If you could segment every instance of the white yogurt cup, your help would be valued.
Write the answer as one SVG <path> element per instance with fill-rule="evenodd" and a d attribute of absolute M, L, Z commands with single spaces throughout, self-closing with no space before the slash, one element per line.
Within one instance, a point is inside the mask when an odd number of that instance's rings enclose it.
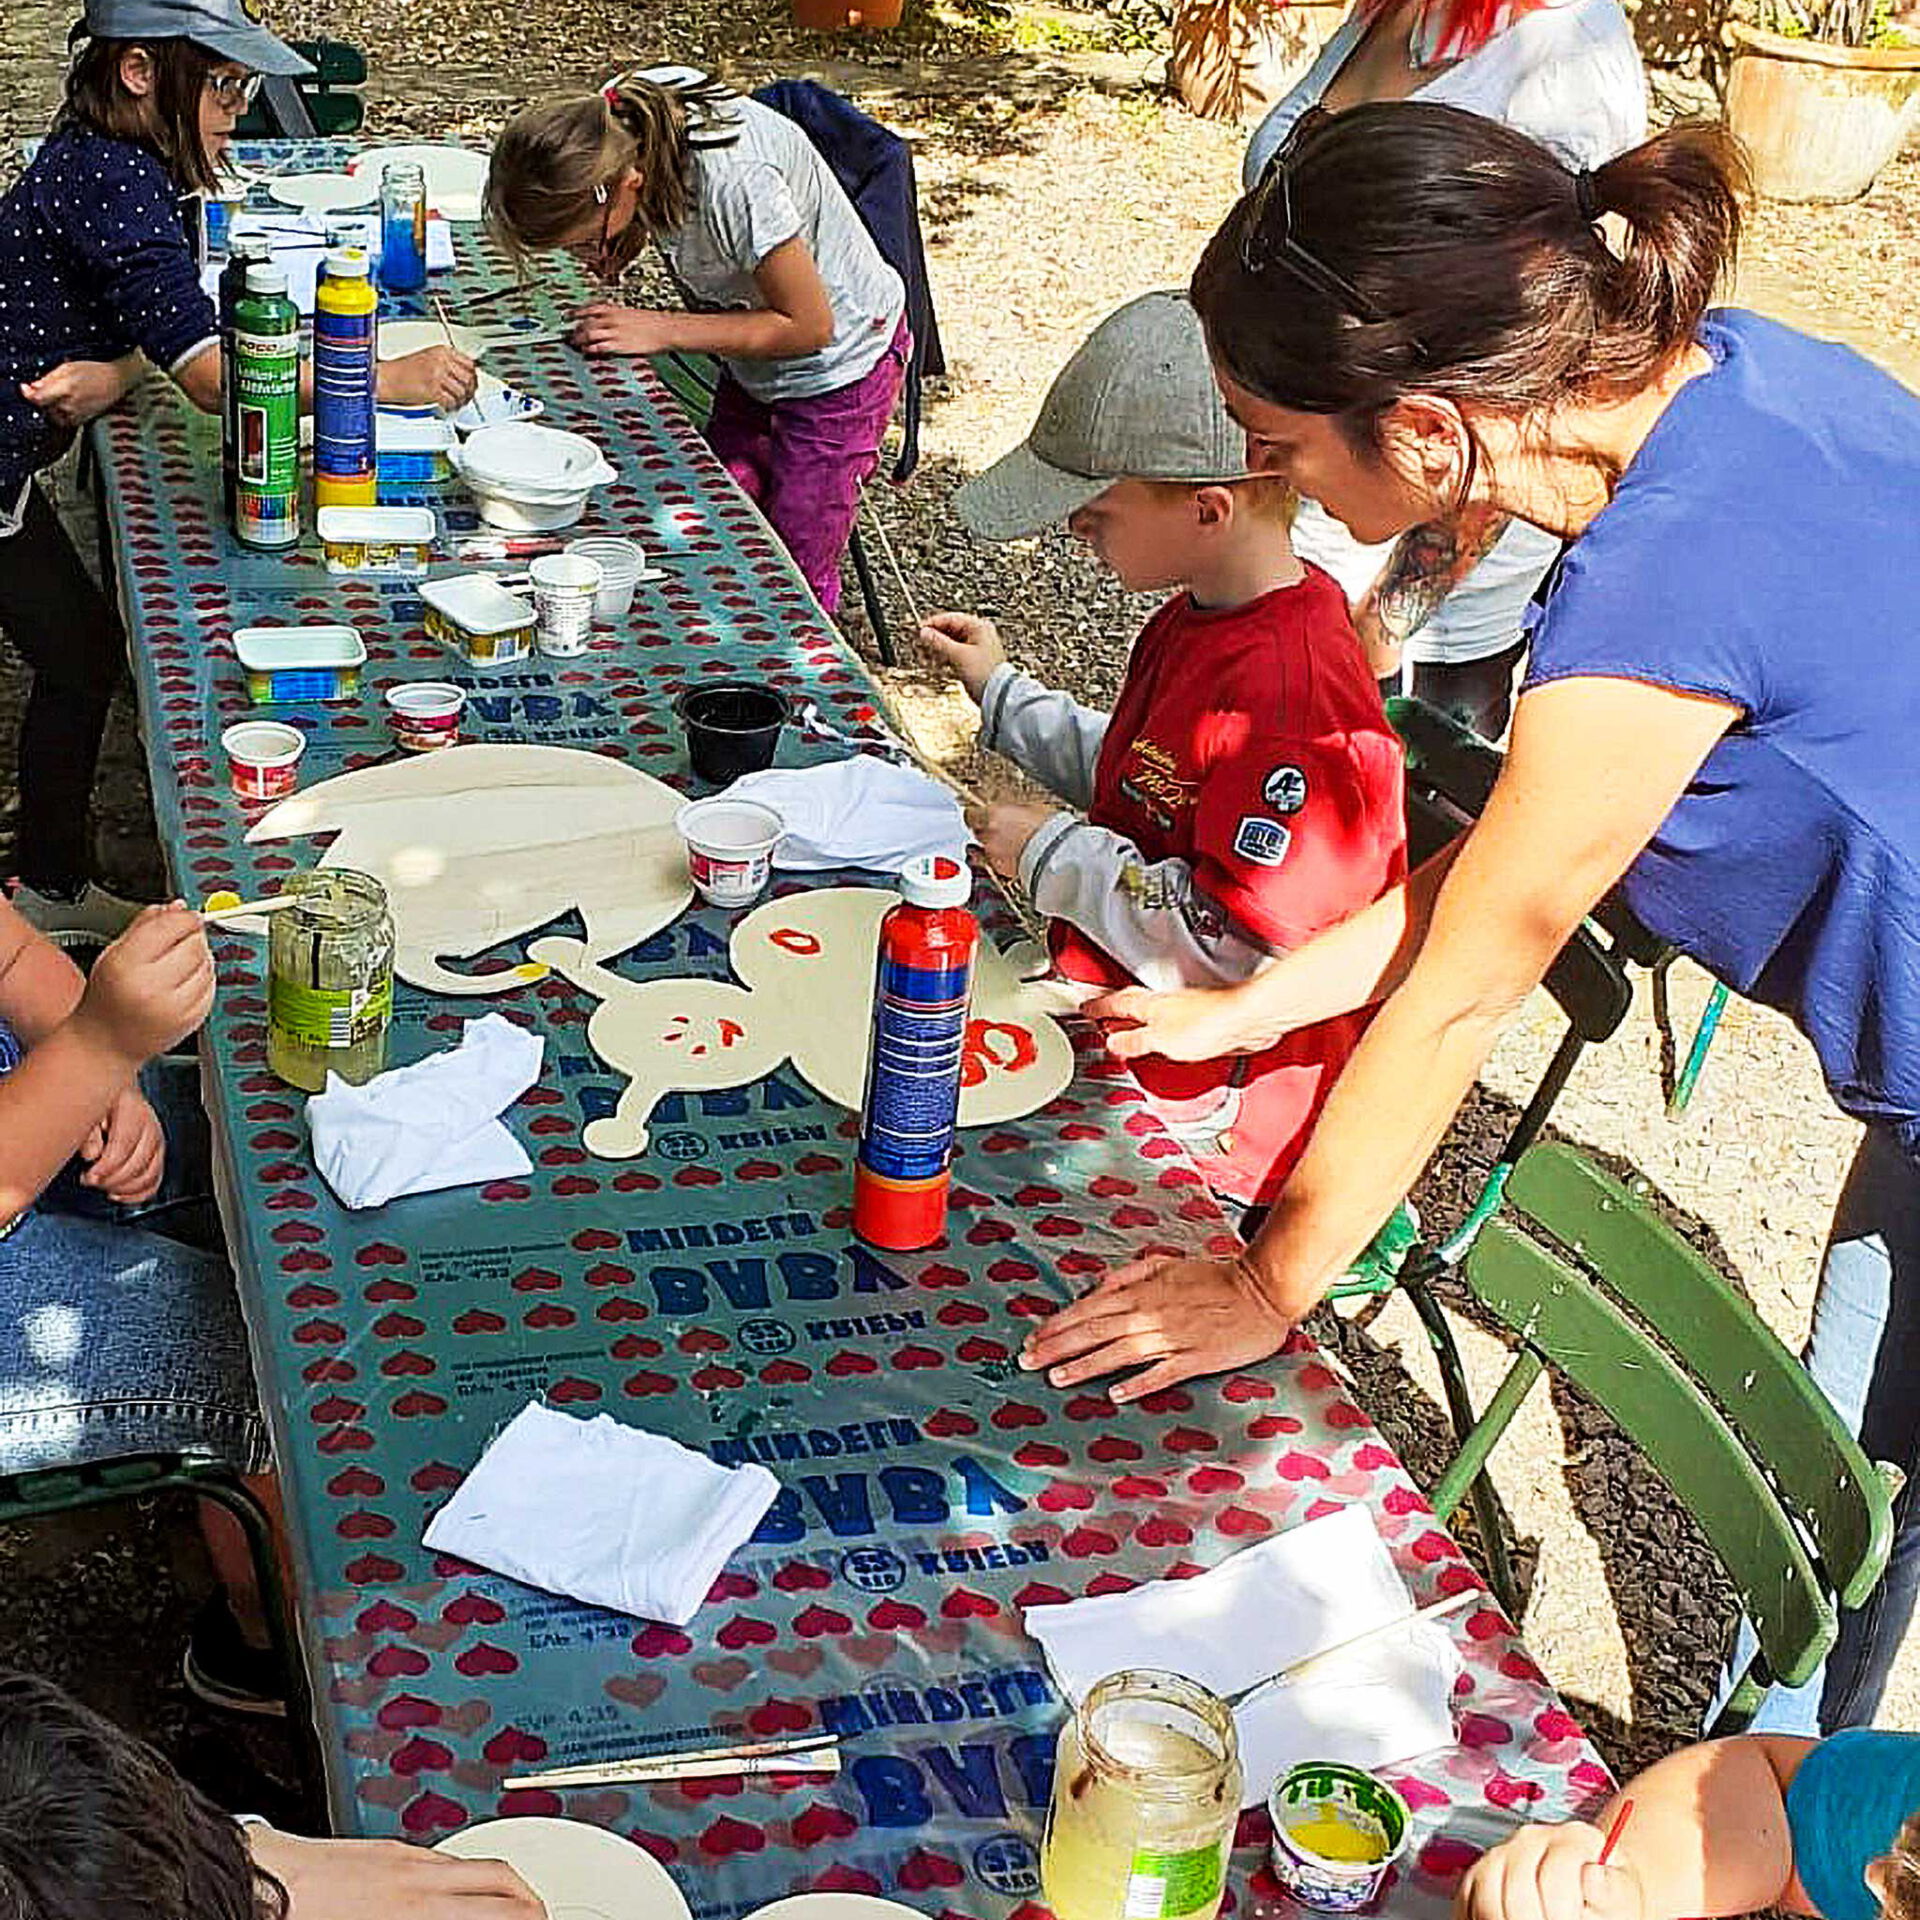
<path fill-rule="evenodd" d="M 674 823 L 687 844 L 690 875 L 698 895 L 708 904 L 729 909 L 749 905 L 765 889 L 771 873 L 773 852 L 785 829 L 780 814 L 760 802 L 721 796 L 693 801 L 679 810 Z"/>
<path fill-rule="evenodd" d="M 280 722 L 251 720 L 227 727 L 220 737 L 229 760 L 233 791 L 244 800 L 254 802 L 280 799 L 295 790 L 298 763 L 307 742 L 300 730 Z"/>
<path fill-rule="evenodd" d="M 597 626 L 612 626 L 629 613 L 639 580 L 646 568 L 645 550 L 638 543 L 621 537 L 593 536 L 569 541 L 564 552 L 593 561 L 601 568 L 601 583 L 594 600 L 593 621 Z"/>
<path fill-rule="evenodd" d="M 596 560 L 569 552 L 540 556 L 528 570 L 536 609 L 536 645 L 540 652 L 551 657 L 572 657 L 584 653 L 589 645 L 596 597 L 602 582 L 602 569 Z"/>
<path fill-rule="evenodd" d="M 403 751 L 413 753 L 431 751 L 458 743 L 466 699 L 464 690 L 450 682 L 409 682 L 389 688 L 384 696 L 396 745 Z"/>

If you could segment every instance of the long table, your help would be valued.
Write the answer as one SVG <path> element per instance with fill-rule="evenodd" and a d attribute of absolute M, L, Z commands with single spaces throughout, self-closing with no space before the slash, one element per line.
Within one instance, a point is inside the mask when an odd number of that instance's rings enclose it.
<path fill-rule="evenodd" d="M 1222 1248 L 1228 1225 L 1127 1074 L 1084 1033 L 1073 1087 L 1033 1120 L 963 1136 L 949 1241 L 923 1256 L 875 1256 L 848 1232 L 852 1120 L 784 1069 L 744 1091 L 669 1100 L 644 1159 L 620 1165 L 590 1158 L 580 1134 L 619 1089 L 582 1037 L 592 1003 L 556 978 L 503 1000 L 547 1039 L 547 1072 L 507 1118 L 536 1163 L 529 1177 L 346 1213 L 315 1175 L 295 1095 L 266 1070 L 262 941 L 218 937 L 220 997 L 205 1037 L 217 1134 L 231 1181 L 229 1232 L 286 1502 L 331 1803 L 339 1830 L 427 1839 L 489 1815 L 560 1811 L 623 1831 L 670 1865 L 703 1920 L 806 1886 L 863 1889 L 986 1920 L 1037 1912 L 1036 1854 L 1061 1703 L 1019 1621 L 1022 1607 L 1201 1571 L 1253 1541 L 1342 1503 L 1365 1502 L 1421 1602 L 1479 1582 L 1338 1375 L 1303 1338 L 1270 1365 L 1117 1408 L 1100 1392 L 1059 1393 L 1013 1364 L 1024 1331 L 1104 1268 L 1151 1247 Z M 425 640 L 411 590 L 325 575 L 310 547 L 287 559 L 243 553 L 218 523 L 215 429 L 157 379 L 103 424 L 99 444 L 163 845 L 184 892 L 269 890 L 320 844 L 251 847 L 217 747 L 220 728 L 249 711 L 230 632 L 256 618 L 352 620 L 371 653 L 358 703 L 307 709 L 302 783 L 381 757 L 380 691 L 402 679 L 453 677 L 469 686 L 475 737 L 575 744 L 688 783 L 671 697 L 713 671 L 763 673 L 846 724 L 874 718 L 874 688 L 771 538 L 644 365 L 590 363 L 557 344 L 517 352 L 508 376 L 546 401 L 548 421 L 593 434 L 620 470 L 584 527 L 636 533 L 669 574 L 586 657 L 478 673 Z M 686 1631 L 582 1607 L 425 1551 L 423 1523 L 502 1423 L 535 1395 L 575 1412 L 608 1411 L 728 1460 L 764 1460 L 783 1483 L 773 1511 Z M 1491 1600 L 1461 1616 L 1460 1744 L 1401 1775 L 1421 1834 L 1390 1901 L 1394 1912 L 1441 1911 L 1466 1860 L 1509 1820 L 1575 1812 L 1608 1788 L 1602 1765 Z M 530 1768 L 824 1725 L 843 1733 L 848 1769 L 831 1785 L 705 1784 L 556 1794 L 502 1787 Z M 725 972 L 726 915 L 699 909 L 617 965 L 626 973 Z M 433 1050 L 484 1007 L 400 988 L 391 1059 Z M 1247 1817 L 1234 1895 L 1244 1909 L 1280 1898 L 1261 1864 L 1265 1816 Z M 450 305 L 503 272 L 469 228 Z M 340 163 L 322 142 L 302 164 Z"/>

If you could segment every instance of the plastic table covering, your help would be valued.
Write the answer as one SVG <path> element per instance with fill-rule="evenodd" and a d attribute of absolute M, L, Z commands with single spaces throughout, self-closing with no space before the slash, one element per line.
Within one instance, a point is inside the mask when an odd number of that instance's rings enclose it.
<path fill-rule="evenodd" d="M 338 1828 L 426 1840 L 491 1815 L 561 1811 L 620 1830 L 667 1862 L 702 1920 L 810 1886 L 864 1890 L 983 1920 L 1039 1913 L 1037 1858 L 1061 1704 L 1018 1620 L 1022 1606 L 1187 1574 L 1340 1502 L 1365 1501 L 1420 1603 L 1478 1581 L 1389 1448 L 1306 1340 L 1267 1366 L 1117 1409 L 1099 1392 L 1059 1393 L 1011 1364 L 1024 1330 L 1107 1266 L 1147 1248 L 1224 1246 L 1226 1223 L 1125 1072 L 1086 1041 L 1070 1092 L 1028 1123 L 962 1135 L 949 1241 L 924 1255 L 876 1257 L 848 1232 L 852 1121 L 784 1069 L 743 1091 L 668 1100 L 641 1161 L 592 1160 L 579 1137 L 619 1089 L 582 1038 L 592 1003 L 558 980 L 459 1008 L 399 985 L 390 1059 L 413 1060 L 492 1005 L 537 1024 L 549 1046 L 543 1079 L 506 1118 L 536 1162 L 530 1177 L 345 1213 L 313 1172 L 297 1096 L 264 1066 L 263 940 L 215 936 L 222 990 L 204 1039 L 216 1126 L 231 1182 L 229 1227 L 293 1534 L 303 1630 Z M 516 350 L 507 377 L 546 400 L 548 422 L 593 434 L 621 472 L 582 526 L 640 536 L 668 572 L 584 658 L 476 671 L 427 641 L 409 588 L 326 576 L 311 541 L 288 559 L 245 553 L 219 524 L 216 429 L 158 379 L 102 424 L 99 447 L 163 843 L 183 891 L 269 891 L 319 843 L 248 848 L 217 740 L 249 707 L 230 631 L 257 618 L 353 621 L 371 654 L 358 701 L 303 710 L 302 785 L 384 754 L 381 690 L 405 678 L 453 678 L 471 689 L 469 737 L 578 744 L 690 786 L 670 699 L 701 674 L 764 673 L 845 724 L 873 718 L 872 686 L 759 521 L 644 366 L 591 363 L 556 345 Z M 425 1551 L 423 1523 L 504 1421 L 535 1395 L 577 1413 L 608 1411 L 729 1460 L 769 1463 L 784 1492 L 685 1632 L 576 1605 Z M 1417 1819 L 1389 1909 L 1440 1914 L 1472 1854 L 1518 1819 L 1573 1814 L 1608 1790 L 1608 1775 L 1492 1601 L 1452 1622 L 1465 1658 L 1457 1745 L 1396 1775 Z M 505 1776 L 543 1767 L 815 1728 L 839 1730 L 847 1768 L 837 1780 L 507 1792 Z M 624 972 L 725 972 L 726 916 L 700 909 L 618 964 Z M 1265 1815 L 1244 1817 L 1231 1899 L 1241 1912 L 1284 1904 L 1264 1866 Z M 465 227 L 449 307 L 504 270 Z M 301 165 L 339 164 L 340 147 L 308 142 Z"/>

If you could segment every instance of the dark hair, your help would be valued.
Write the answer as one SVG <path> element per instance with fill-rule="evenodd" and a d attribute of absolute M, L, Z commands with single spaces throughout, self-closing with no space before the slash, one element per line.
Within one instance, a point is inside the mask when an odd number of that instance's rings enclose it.
<path fill-rule="evenodd" d="M 255 1869 L 241 1828 L 186 1782 L 162 1756 L 39 1677 L 0 1670 L 0 1920 L 276 1920 L 287 1912 L 284 1888 Z"/>
<path fill-rule="evenodd" d="M 81 22 L 69 34 L 70 56 L 63 101 L 53 125 L 77 125 L 142 144 L 157 156 L 181 191 L 211 193 L 217 186 L 215 165 L 202 140 L 199 117 L 208 76 L 222 64 L 221 56 L 178 36 L 147 41 L 88 37 Z M 147 53 L 155 81 L 150 99 L 143 102 L 126 92 L 118 72 L 124 55 L 136 47 Z"/>
<path fill-rule="evenodd" d="M 1407 101 L 1359 106 L 1304 122 L 1207 245 L 1190 287 L 1215 357 L 1248 391 L 1287 409 L 1337 416 L 1357 447 L 1377 447 L 1379 417 L 1408 392 L 1429 393 L 1492 411 L 1526 415 L 1570 396 L 1611 397 L 1639 391 L 1689 343 L 1737 247 L 1746 172 L 1736 144 L 1718 126 L 1679 125 L 1587 174 L 1571 170 L 1547 148 L 1498 122 L 1450 106 Z M 1625 223 L 1623 251 L 1612 251 L 1596 223 L 1610 213 Z"/>
<path fill-rule="evenodd" d="M 491 231 L 511 253 L 521 257 L 558 246 L 594 203 L 631 166 L 640 176 L 637 206 L 621 265 L 628 265 L 646 239 L 682 226 L 689 214 L 693 192 L 692 153 L 698 147 L 732 144 L 740 136 L 727 107 L 739 97 L 723 83 L 700 77 L 662 81 L 631 73 L 608 83 L 602 91 L 561 96 L 523 108 L 507 124 L 493 150 L 486 192 L 486 215 Z"/>

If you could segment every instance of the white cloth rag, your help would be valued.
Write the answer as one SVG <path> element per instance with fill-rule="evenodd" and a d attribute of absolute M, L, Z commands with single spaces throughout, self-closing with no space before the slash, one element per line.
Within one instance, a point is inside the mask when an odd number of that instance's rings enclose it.
<path fill-rule="evenodd" d="M 652 1621 L 683 1627 L 692 1620 L 728 1559 L 748 1540 L 780 1489 L 775 1477 L 757 1462 L 726 1469 L 669 1438 L 641 1431 L 604 1414 L 583 1421 L 535 1402 L 523 1409 L 494 1440 L 426 1529 L 424 1543 L 540 1589 Z"/>
<path fill-rule="evenodd" d="M 1224 1696 L 1412 1610 L 1412 1600 L 1364 1506 L 1349 1506 L 1250 1547 L 1202 1575 L 1025 1611 L 1024 1622 L 1065 1693 L 1076 1705 L 1101 1677 L 1126 1668 L 1157 1668 L 1182 1674 Z M 1451 1696 L 1462 1667 L 1450 1634 L 1440 1622 L 1423 1622 L 1389 1633 L 1248 1701 L 1236 1713 L 1248 1807 L 1261 1805 L 1274 1781 L 1294 1764 L 1317 1758 L 1376 1770 L 1453 1743 Z"/>
<path fill-rule="evenodd" d="M 869 755 L 856 754 L 844 759 L 795 770 L 777 769 L 743 775 L 726 790 L 730 797 L 749 798 L 773 808 L 781 816 L 785 831 L 773 854 L 778 869 L 816 871 L 848 866 L 895 873 L 916 856 L 945 853 L 964 861 L 970 837 L 956 797 L 920 772 Z"/>
<path fill-rule="evenodd" d="M 519 1176 L 532 1170 L 527 1152 L 497 1117 L 539 1079 L 544 1051 L 544 1039 L 497 1013 L 468 1022 L 458 1046 L 354 1086 L 329 1073 L 326 1089 L 308 1100 L 307 1115 L 317 1169 L 344 1205 L 351 1209 L 377 1207 L 398 1196 Z"/>

